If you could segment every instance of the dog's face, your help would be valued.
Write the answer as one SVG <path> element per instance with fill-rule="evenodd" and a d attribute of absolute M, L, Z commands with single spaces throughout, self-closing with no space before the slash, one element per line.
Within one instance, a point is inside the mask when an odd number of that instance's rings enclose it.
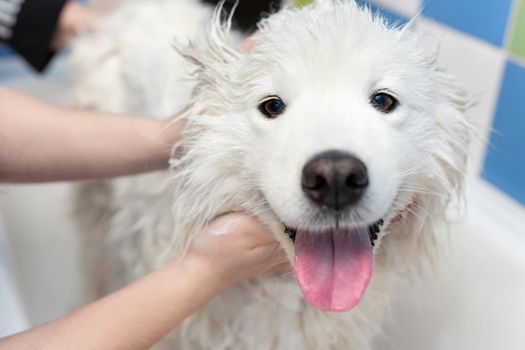
<path fill-rule="evenodd" d="M 288 227 L 316 232 L 334 228 L 365 228 L 386 217 L 406 175 L 413 171 L 431 156 L 438 142 L 434 115 L 441 101 L 427 70 L 410 57 L 416 54 L 396 39 L 396 33 L 383 32 L 369 44 L 361 33 L 355 33 L 352 25 L 346 30 L 330 35 L 316 33 L 296 44 L 296 49 L 287 44 L 276 49 L 282 59 L 270 60 L 262 75 L 255 80 L 247 120 L 253 129 L 254 164 L 259 170 L 263 191 L 271 206 Z M 323 38 L 315 43 L 316 36 Z"/>
<path fill-rule="evenodd" d="M 379 245 L 382 232 L 417 200 L 418 195 L 448 186 L 447 192 L 453 189 L 464 166 L 463 154 L 466 141 L 463 116 L 451 99 L 460 96 L 445 87 L 442 74 L 434 65 L 433 55 L 426 53 L 419 36 L 407 29 L 390 28 L 350 1 L 321 2 L 301 11 L 284 11 L 273 16 L 265 23 L 253 49 L 238 61 L 232 76 L 236 83 L 237 98 L 231 102 L 240 118 L 237 122 L 244 148 L 244 165 L 284 229 L 287 236 L 283 243 L 286 250 L 293 250 L 295 275 L 307 300 L 322 310 L 342 311 L 350 309 L 359 302 L 371 278 L 375 247 Z M 421 184 L 434 177 L 435 188 L 424 188 Z"/>

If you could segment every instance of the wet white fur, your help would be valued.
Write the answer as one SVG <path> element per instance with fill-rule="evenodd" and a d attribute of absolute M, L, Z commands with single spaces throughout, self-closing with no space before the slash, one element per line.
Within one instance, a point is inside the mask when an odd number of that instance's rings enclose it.
<path fill-rule="evenodd" d="M 323 313 L 307 306 L 292 276 L 265 277 L 241 284 L 220 295 L 157 346 L 168 349 L 369 349 L 371 338 L 377 333 L 388 304 L 392 283 L 402 274 L 414 275 L 431 262 L 438 249 L 437 238 L 446 233 L 445 209 L 452 197 L 460 192 L 465 169 L 468 128 L 463 113 L 470 100 L 436 64 L 436 52 L 426 50 L 421 36 L 409 27 L 393 28 L 350 1 L 320 1 L 301 10 L 290 8 L 281 11 L 262 23 L 256 46 L 248 53 L 239 52 L 239 37 L 212 15 L 212 10 L 192 0 L 131 1 L 109 18 L 99 31 L 77 42 L 71 63 L 77 73 L 75 96 L 80 105 L 106 111 L 139 113 L 166 117 L 190 101 L 193 107 L 184 115 L 187 129 L 172 161 L 173 171 L 81 186 L 77 194 L 77 213 L 85 234 L 86 257 L 90 272 L 92 292 L 98 295 L 117 288 L 154 269 L 170 256 L 182 254 L 196 232 L 220 213 L 242 210 L 257 216 L 271 228 L 293 260 L 293 246 L 283 231 L 283 222 L 292 227 L 322 228 L 331 225 L 300 191 L 300 172 L 307 159 L 330 148 L 351 152 L 367 163 L 371 185 L 359 206 L 344 217 L 343 224 L 350 227 L 384 218 L 387 223 L 375 252 L 373 279 L 359 307 L 346 314 Z M 376 89 L 391 89 L 401 102 L 397 111 L 386 115 L 373 108 L 368 101 Z M 273 120 L 264 118 L 256 107 L 263 97 L 276 94 L 282 97 L 288 107 L 282 116 Z M 180 55 L 170 47 L 175 37 Z"/>

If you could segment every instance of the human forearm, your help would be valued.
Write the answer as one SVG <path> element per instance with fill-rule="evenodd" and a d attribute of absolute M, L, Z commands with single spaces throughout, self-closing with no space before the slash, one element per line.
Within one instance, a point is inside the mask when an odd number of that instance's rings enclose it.
<path fill-rule="evenodd" d="M 182 320 L 201 307 L 226 286 L 215 278 L 215 274 L 209 265 L 190 257 L 180 261 L 176 261 L 117 292 L 58 320 L 21 334 L 0 341 L 0 350 L 21 349 L 59 350 L 63 349 L 90 350 L 115 350 L 146 349 L 179 325 Z"/>
<path fill-rule="evenodd" d="M 0 88 L 0 181 L 27 182 L 53 181 L 111 177 L 161 169 L 167 167 L 171 148 L 178 138 L 179 124 L 150 119 L 102 114 L 53 106 L 4 88 Z"/>
<path fill-rule="evenodd" d="M 195 239 L 184 257 L 170 262 L 164 267 L 111 295 L 58 320 L 0 341 L 0 350 L 23 349 L 60 350 L 64 349 L 87 350 L 123 350 L 146 349 L 179 325 L 182 321 L 209 301 L 223 290 L 241 281 L 246 280 L 267 272 L 286 272 L 290 270 L 290 264 L 274 236 L 255 218 L 234 213 L 230 213 L 214 220 Z"/>

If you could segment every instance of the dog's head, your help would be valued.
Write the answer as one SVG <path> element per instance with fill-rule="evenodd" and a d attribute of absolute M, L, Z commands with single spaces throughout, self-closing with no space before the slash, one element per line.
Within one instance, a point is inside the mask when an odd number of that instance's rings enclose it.
<path fill-rule="evenodd" d="M 450 196 L 459 189 L 465 168 L 468 131 L 462 112 L 469 100 L 435 64 L 435 52 L 428 53 L 421 36 L 407 27 L 394 28 L 351 1 L 319 1 L 305 8 L 283 10 L 264 21 L 254 47 L 247 54 L 236 51 L 226 44 L 224 28 L 216 25 L 207 38 L 206 51 L 191 50 L 186 53 L 199 67 L 194 113 L 190 118 L 189 157 L 194 157 L 193 163 L 209 163 L 211 158 L 230 170 L 220 176 L 223 187 L 236 193 L 221 194 L 229 198 L 244 192 L 244 208 L 280 224 L 276 233 L 294 261 L 295 275 L 307 300 L 319 309 L 339 311 L 350 309 L 359 302 L 371 278 L 373 262 L 390 249 L 384 237 L 388 235 L 404 235 L 421 245 L 429 228 L 442 219 Z M 207 153 L 191 150 L 195 145 L 207 142 Z M 410 212 L 415 222 L 401 225 Z"/>

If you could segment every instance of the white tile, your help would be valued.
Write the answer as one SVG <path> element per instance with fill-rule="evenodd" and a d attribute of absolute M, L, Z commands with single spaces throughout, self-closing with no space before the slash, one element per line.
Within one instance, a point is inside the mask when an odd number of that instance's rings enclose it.
<path fill-rule="evenodd" d="M 502 50 L 488 44 L 473 37 L 469 36 L 421 16 L 417 23 L 418 28 L 430 34 L 429 41 L 440 41 L 440 60 L 443 67 L 461 79 L 471 93 L 478 95 L 478 105 L 468 112 L 467 116 L 476 129 L 478 136 L 473 138 L 471 145 L 471 154 L 469 170 L 470 174 L 479 174 L 481 169 L 492 124 L 493 116 L 496 108 L 506 60 L 506 53 Z"/>
<path fill-rule="evenodd" d="M 405 17 L 411 18 L 418 14 L 422 4 L 422 0 L 373 0 L 371 1 L 386 8 L 392 11 Z"/>

